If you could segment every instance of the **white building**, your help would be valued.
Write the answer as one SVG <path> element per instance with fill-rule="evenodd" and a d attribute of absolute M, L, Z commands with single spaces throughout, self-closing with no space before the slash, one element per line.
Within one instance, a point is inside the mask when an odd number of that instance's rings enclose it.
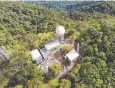
<path fill-rule="evenodd" d="M 58 40 L 62 41 L 64 40 L 65 28 L 62 26 L 58 26 L 56 29 L 56 33 L 57 39 L 60 39 Z"/>
<path fill-rule="evenodd" d="M 70 60 L 69 61 L 73 62 L 71 61 L 76 61 L 79 56 L 79 55 L 74 49 L 72 50 L 68 53 L 67 53 L 65 57 L 66 57 Z"/>
<path fill-rule="evenodd" d="M 51 50 L 59 46 L 60 44 L 58 40 L 54 40 L 46 44 L 45 45 L 45 49 L 47 50 Z"/>
<path fill-rule="evenodd" d="M 39 49 L 35 49 L 35 50 L 30 51 L 31 56 L 33 61 L 36 61 L 37 65 L 38 64 L 42 62 L 42 57 L 39 51 L 37 50 Z"/>

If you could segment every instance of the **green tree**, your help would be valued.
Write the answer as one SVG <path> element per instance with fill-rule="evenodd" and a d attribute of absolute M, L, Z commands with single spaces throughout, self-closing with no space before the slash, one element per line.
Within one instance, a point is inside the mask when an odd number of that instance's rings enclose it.
<path fill-rule="evenodd" d="M 70 88 L 71 86 L 71 82 L 70 81 L 65 79 L 61 79 L 61 82 L 59 84 L 59 88 Z"/>
<path fill-rule="evenodd" d="M 70 41 L 73 42 L 79 38 L 80 37 L 80 33 L 78 32 L 74 32 L 69 38 Z"/>
<path fill-rule="evenodd" d="M 69 45 L 63 45 L 62 49 L 63 49 L 65 53 L 70 52 L 72 49 L 73 48 Z"/>
<path fill-rule="evenodd" d="M 77 64 L 72 70 L 69 74 L 69 75 L 72 79 L 75 78 L 76 75 L 80 69 L 81 65 L 79 64 Z"/>
<path fill-rule="evenodd" d="M 45 88 L 45 84 L 37 78 L 33 78 L 27 81 L 27 88 Z"/>
<path fill-rule="evenodd" d="M 103 60 L 107 60 L 106 54 L 103 52 L 99 52 L 99 57 L 103 59 Z"/>
<path fill-rule="evenodd" d="M 54 79 L 50 80 L 48 81 L 50 82 L 48 82 L 50 86 L 56 88 L 58 85 L 58 80 Z"/>
<path fill-rule="evenodd" d="M 98 87 L 102 86 L 100 85 L 103 84 L 103 80 L 99 79 L 97 79 L 96 82 L 96 86 Z"/>
<path fill-rule="evenodd" d="M 15 88 L 23 88 L 23 86 L 22 85 L 19 85 L 15 86 Z"/>
<path fill-rule="evenodd" d="M 63 70 L 60 64 L 56 64 L 52 65 L 49 69 L 49 71 L 51 75 L 51 77 L 55 77 L 59 75 Z"/>
<path fill-rule="evenodd" d="M 94 51 L 92 46 L 90 44 L 88 47 L 88 53 L 91 57 L 92 56 L 94 55 Z"/>

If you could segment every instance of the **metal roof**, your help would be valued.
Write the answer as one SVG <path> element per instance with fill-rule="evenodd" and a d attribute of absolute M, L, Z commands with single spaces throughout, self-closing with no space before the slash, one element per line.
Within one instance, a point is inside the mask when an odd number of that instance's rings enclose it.
<path fill-rule="evenodd" d="M 30 53 L 32 57 L 33 60 L 37 60 L 37 59 L 42 57 L 39 51 L 37 50 L 39 49 L 35 49 L 35 50 L 30 51 Z"/>
<path fill-rule="evenodd" d="M 79 55 L 74 49 L 72 50 L 68 53 L 67 52 L 66 57 L 68 57 L 69 60 L 72 61 L 78 58 Z"/>
<path fill-rule="evenodd" d="M 60 45 L 59 41 L 58 40 L 54 40 L 50 42 L 46 44 L 45 43 L 45 48 L 46 50 L 50 50 Z"/>

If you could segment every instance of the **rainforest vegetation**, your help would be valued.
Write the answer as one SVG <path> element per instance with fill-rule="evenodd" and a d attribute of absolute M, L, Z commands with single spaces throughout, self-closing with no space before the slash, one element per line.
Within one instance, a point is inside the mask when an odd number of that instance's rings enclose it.
<path fill-rule="evenodd" d="M 4 61 L 0 56 L 0 88 L 114 88 L 115 86 L 115 2 L 69 2 L 63 1 L 65 2 L 0 2 L 0 48 L 5 46 L 4 50 L 10 57 L 10 61 Z M 46 43 L 50 40 L 54 38 L 55 34 L 55 28 L 59 25 L 63 25 L 66 29 L 66 35 L 68 39 L 75 42 L 79 42 L 80 46 L 80 63 L 76 62 L 77 63 L 67 77 L 64 78 L 59 81 L 56 80 L 55 77 L 62 69 L 59 65 L 55 65 L 50 68 L 52 75 L 49 79 L 46 77 L 42 69 L 38 69 L 36 64 L 32 63 L 31 58 L 29 51 L 38 47 Z M 17 83 L 12 84 L 14 79 Z M 69 48 L 65 45 L 66 49 Z"/>

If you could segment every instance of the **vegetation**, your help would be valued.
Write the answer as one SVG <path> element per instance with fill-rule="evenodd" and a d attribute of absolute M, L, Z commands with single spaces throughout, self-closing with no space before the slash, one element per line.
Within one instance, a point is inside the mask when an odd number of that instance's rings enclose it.
<path fill-rule="evenodd" d="M 72 46 L 70 45 L 68 45 L 64 44 L 62 48 L 62 52 L 63 51 L 66 53 L 70 52 L 72 50 Z"/>
<path fill-rule="evenodd" d="M 115 88 L 115 18 L 114 13 L 115 3 L 113 2 L 60 2 L 62 3 L 54 2 L 37 3 L 33 2 L 1 2 L 0 5 L 0 47 L 4 46 L 6 48 L 5 52 L 10 56 L 10 61 L 5 61 L 0 58 L 0 88 L 6 88 L 10 87 L 15 88 L 52 88 L 50 87 L 68 88 L 72 87 L 73 88 Z M 50 67 L 50 75 L 48 80 L 46 76 L 42 69 L 38 69 L 36 64 L 32 63 L 29 51 L 35 48 L 40 47 L 55 37 L 55 29 L 57 25 L 62 25 L 66 28 L 66 32 L 65 37 L 75 43 L 79 42 L 80 46 L 80 54 L 81 58 L 77 61 L 74 67 L 71 72 L 69 72 L 68 76 L 58 82 L 55 78 L 63 70 L 61 66 L 57 64 Z M 48 7 L 52 6 L 53 9 L 49 9 L 41 6 L 45 4 Z M 66 46 L 65 50 L 69 50 L 70 48 Z"/>
<path fill-rule="evenodd" d="M 37 78 L 33 78 L 35 79 L 28 80 L 27 84 L 27 88 L 45 88 L 45 85 Z"/>
<path fill-rule="evenodd" d="M 56 65 L 52 65 L 49 69 L 49 74 L 52 76 L 49 78 L 54 78 L 60 74 L 63 70 L 63 69 L 60 64 L 54 64 Z"/>
<path fill-rule="evenodd" d="M 100 5 L 101 2 L 87 1 L 54 1 L 56 2 L 48 1 L 40 1 L 42 2 L 37 2 L 39 3 L 46 7 L 57 10 L 58 11 L 66 11 L 70 12 L 76 10 L 80 10 L 90 6 L 92 6 L 92 4 L 95 4 L 93 3 L 98 4 L 99 3 Z"/>
<path fill-rule="evenodd" d="M 113 48 L 115 44 L 113 44 L 113 38 L 115 35 L 113 34 L 114 32 L 112 27 L 108 26 L 106 22 L 103 24 L 102 22 L 101 30 L 99 31 L 94 28 L 93 29 L 89 29 L 87 35 L 86 33 L 85 37 L 81 38 L 81 52 L 83 53 L 83 57 L 82 59 L 84 63 L 83 64 L 80 71 L 81 77 L 85 78 L 84 79 L 84 83 L 89 84 L 90 84 L 90 88 L 91 86 L 94 87 L 108 87 L 108 85 L 112 87 L 115 86 L 114 83 L 114 71 L 113 67 L 114 65 L 114 61 L 115 53 Z M 84 48 L 85 46 L 85 50 Z M 104 25 L 105 24 L 107 25 Z M 89 52 L 86 52 L 87 51 Z"/>
<path fill-rule="evenodd" d="M 59 85 L 59 88 L 70 88 L 71 84 L 72 83 L 68 80 L 64 79 L 62 79 Z"/>
<path fill-rule="evenodd" d="M 71 79 L 75 79 L 76 77 L 76 73 L 77 75 L 79 71 L 81 66 L 80 64 L 77 64 L 69 74 L 69 77 L 71 77 Z M 77 77 L 77 79 L 78 79 L 78 78 Z"/>
<path fill-rule="evenodd" d="M 54 88 L 58 86 L 58 80 L 54 79 L 53 79 L 49 81 L 49 84 L 51 87 L 55 87 Z"/>

